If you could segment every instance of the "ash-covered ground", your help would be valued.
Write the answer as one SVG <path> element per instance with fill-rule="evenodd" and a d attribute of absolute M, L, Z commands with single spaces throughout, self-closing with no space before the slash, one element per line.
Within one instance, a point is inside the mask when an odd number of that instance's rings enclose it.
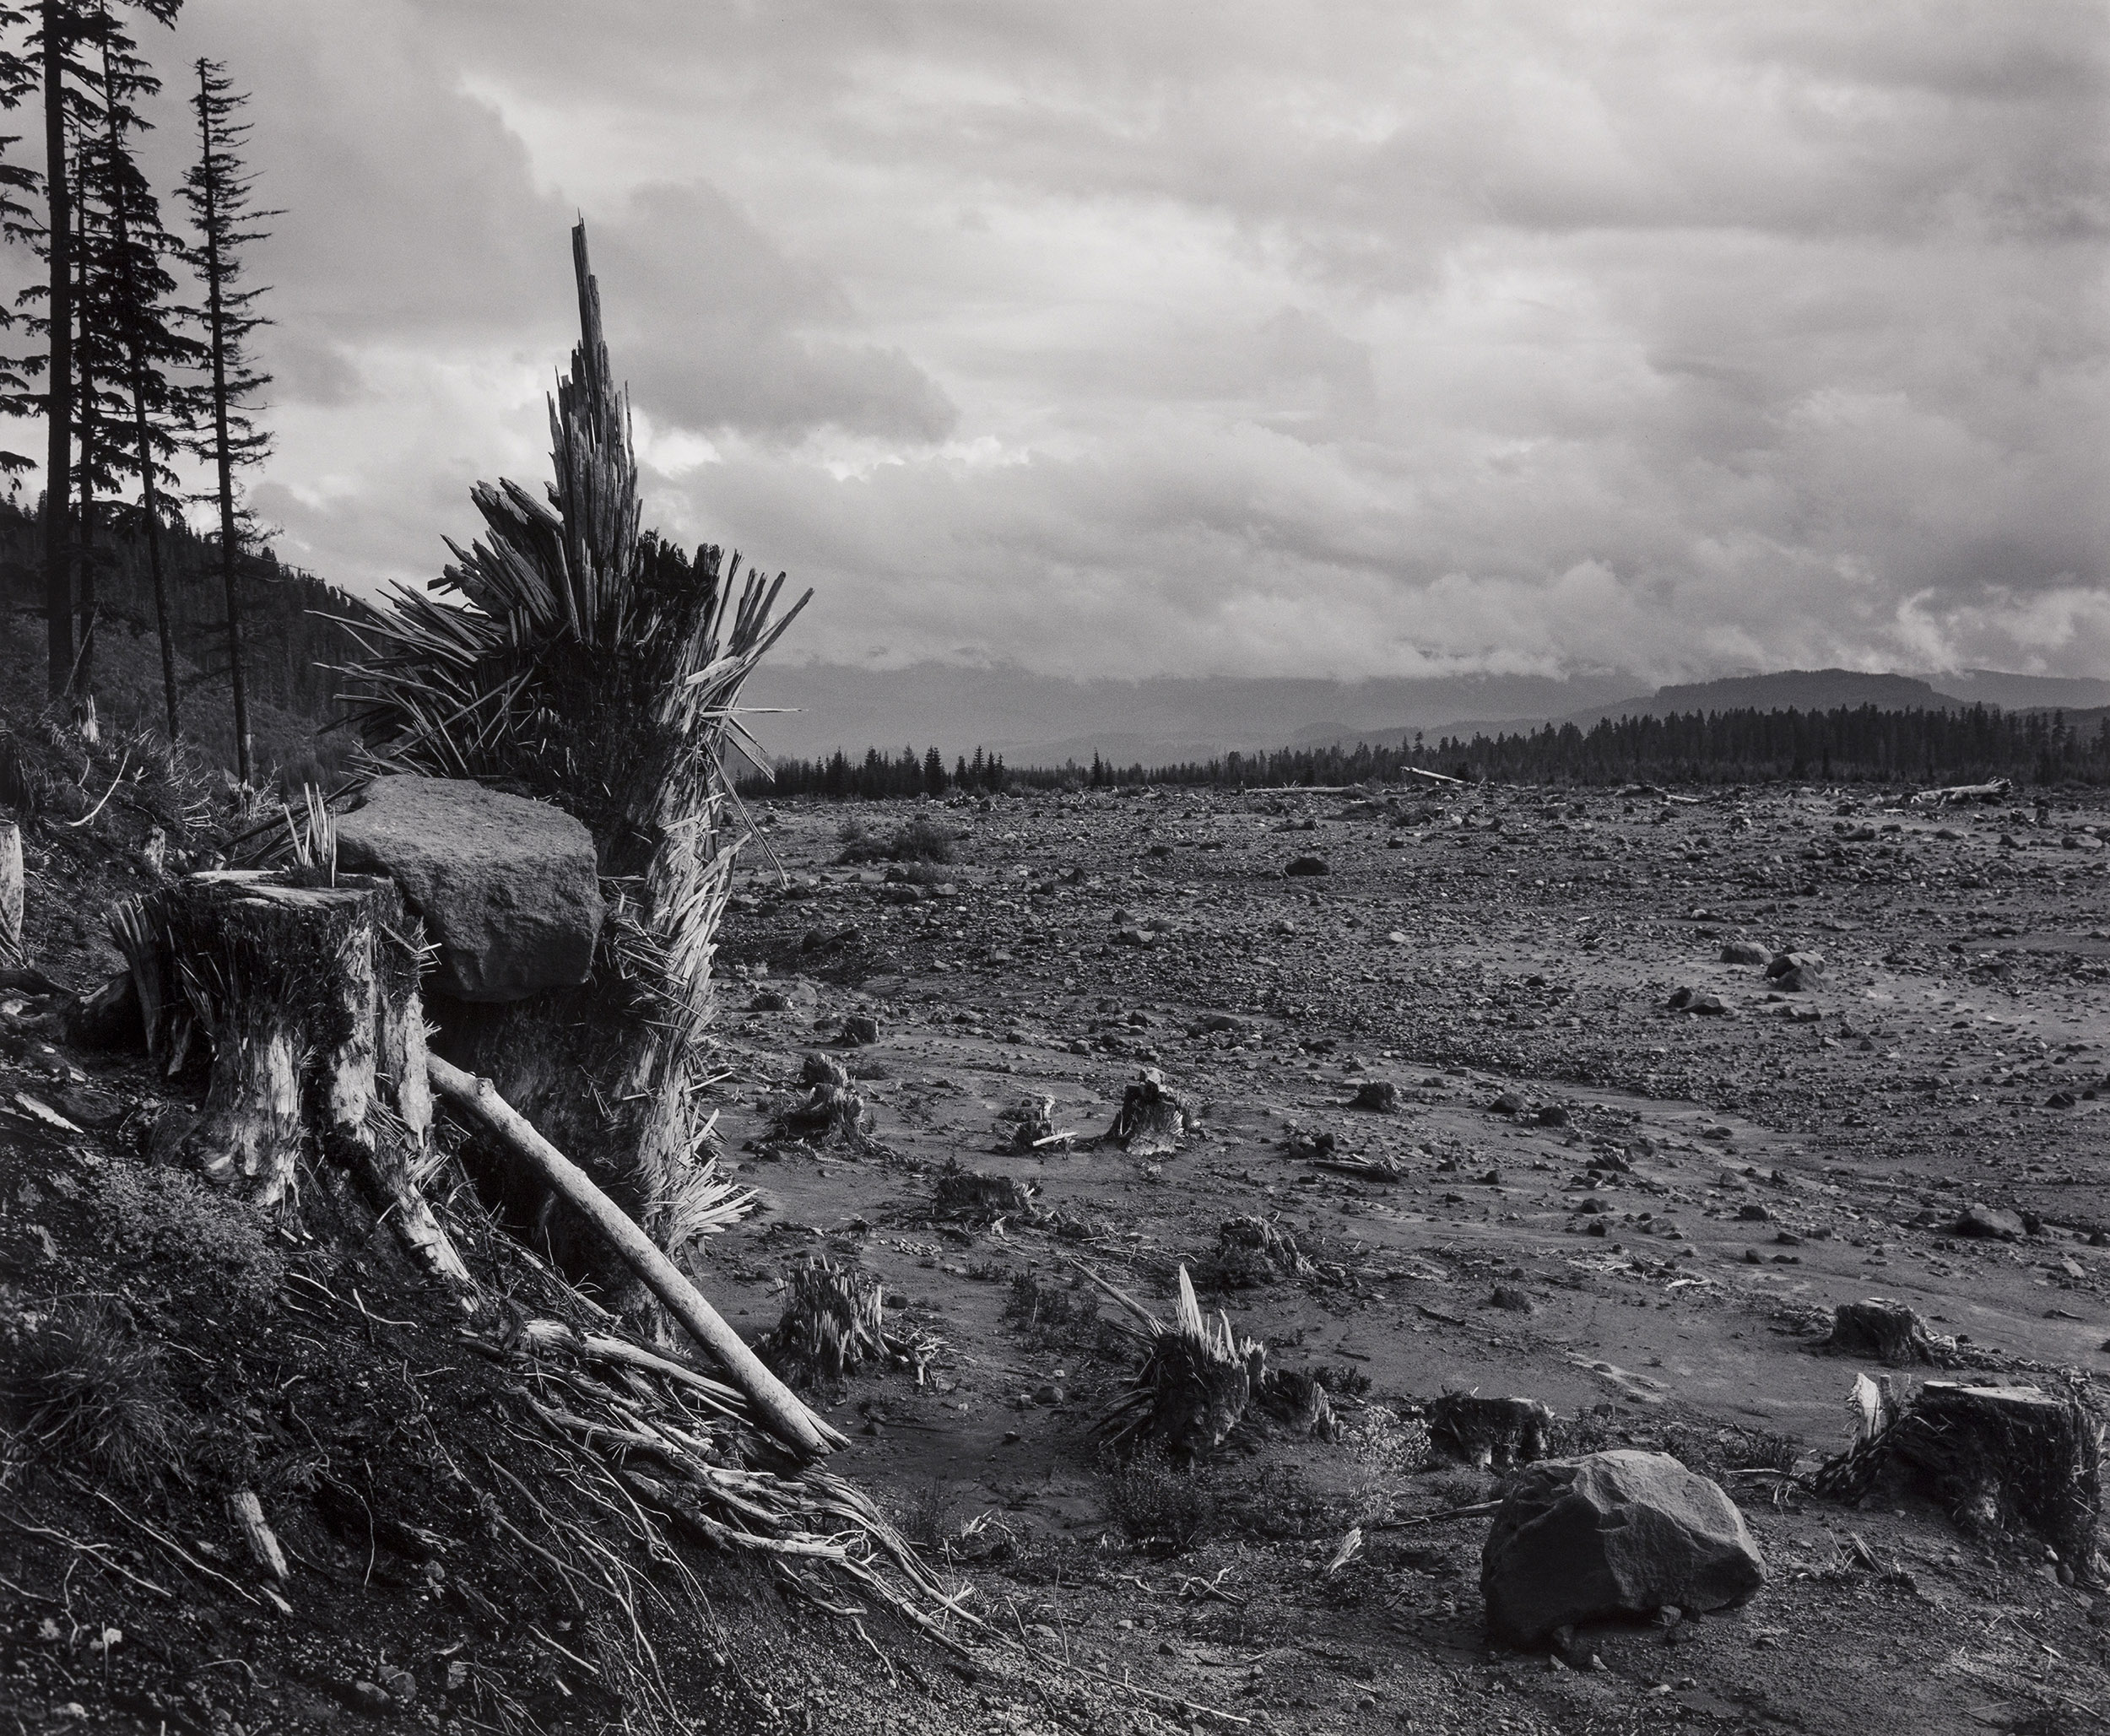
<path fill-rule="evenodd" d="M 766 1209 L 709 1250 L 706 1282 L 756 1330 L 772 1323 L 789 1264 L 819 1252 L 879 1275 L 902 1329 L 939 1344 L 922 1386 L 900 1373 L 854 1378 L 828 1396 L 858 1438 L 856 1471 L 987 1573 L 1005 1617 L 1096 1660 L 1283 1728 L 1545 1728 L 1653 1716 L 1770 1728 L 1999 1728 L 2104 1703 L 2107 1604 L 2031 1539 L 1971 1537 L 1925 1502 L 1843 1508 L 1733 1478 L 1773 1578 L 1746 1609 L 1664 1632 L 1609 1633 L 1579 1670 L 1534 1657 L 1489 1662 L 1476 1582 L 1482 1520 L 1380 1528 L 1486 1495 L 1493 1481 L 1393 1439 L 1391 1419 L 1448 1389 L 1543 1400 L 1577 1444 L 1665 1446 L 1716 1472 L 1840 1451 L 1857 1361 L 1817 1351 L 1837 1303 L 1891 1296 L 1954 1340 L 1956 1377 L 2057 1383 L 2108 1372 L 2110 917 L 2105 898 L 2110 806 L 2094 796 L 1929 809 L 1875 790 L 1764 789 L 1621 793 L 1458 789 L 1438 792 L 1089 792 L 933 803 L 782 805 L 765 826 L 783 875 L 756 854 L 722 938 L 726 1063 L 744 1090 L 722 1125 Z M 1137 1494 L 1097 1453 L 1093 1420 L 1128 1371 L 1078 1262 L 1166 1314 L 1177 1265 L 1281 1366 L 1325 1373 L 1343 1425 L 1334 1441 L 1236 1437 L 1193 1488 Z M 872 1111 L 872 1145 L 782 1136 L 803 1051 L 844 1061 Z M 1142 1067 L 1191 1101 L 1201 1125 L 1175 1153 L 1141 1158 L 1099 1139 Z M 1013 1178 L 1034 1190 L 1033 1209 L 991 1221 L 939 1209 L 938 1184 L 955 1169 Z M 1257 1217 L 1292 1234 L 1309 1269 L 1272 1270 L 1219 1241 L 1225 1220 Z M 1158 1498 L 1198 1540 L 1130 1554 Z M 1046 1096 L 1059 1139 L 1024 1150 L 1019 1112 Z M 1355 1522 L 1364 1545 L 1330 1576 L 1324 1568 Z"/>

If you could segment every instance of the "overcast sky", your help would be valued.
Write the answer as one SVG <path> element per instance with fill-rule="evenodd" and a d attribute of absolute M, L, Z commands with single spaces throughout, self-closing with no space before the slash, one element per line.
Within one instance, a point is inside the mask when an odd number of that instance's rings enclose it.
<path fill-rule="evenodd" d="M 288 558 L 359 589 L 436 571 L 444 534 L 472 534 L 471 480 L 546 473 L 543 393 L 572 335 L 566 227 L 586 215 L 618 370 L 632 384 L 652 521 L 684 540 L 721 540 L 819 590 L 795 649 L 845 662 L 1009 658 L 1047 673 L 1377 674 L 1618 668 L 1664 680 L 1788 664 L 2102 673 L 2110 655 L 2105 524 L 2106 10 L 2101 4 L 2015 0 L 1381 0 L 1368 5 L 887 3 L 706 5 L 690 0 L 192 1 L 160 62 L 209 51 L 255 93 L 253 159 L 280 219 L 257 273 L 269 283 L 278 454 L 254 494 Z"/>

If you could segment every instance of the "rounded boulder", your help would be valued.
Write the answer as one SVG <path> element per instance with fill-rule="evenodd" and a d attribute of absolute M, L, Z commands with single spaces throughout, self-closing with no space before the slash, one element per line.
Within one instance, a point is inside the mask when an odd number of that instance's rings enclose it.
<path fill-rule="evenodd" d="M 1766 1582 L 1765 1566 L 1739 1509 L 1718 1485 L 1664 1454 L 1619 1449 L 1577 1458 L 1534 1463 L 1512 1476 L 1484 1548 L 1481 1581 L 1491 1633 L 1512 1646 L 1536 1646 L 1561 1627 L 1605 1620 L 1647 1617 L 1667 1605 L 1693 1614 L 1742 1603 Z"/>

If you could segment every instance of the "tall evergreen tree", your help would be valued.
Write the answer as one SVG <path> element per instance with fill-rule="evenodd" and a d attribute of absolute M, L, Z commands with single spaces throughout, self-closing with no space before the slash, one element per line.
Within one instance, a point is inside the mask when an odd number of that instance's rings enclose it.
<path fill-rule="evenodd" d="M 73 137 L 99 131 L 102 120 L 100 50 L 106 41 L 122 35 L 105 0 L 40 0 L 34 12 L 11 9 L 0 16 L 0 24 L 35 24 L 27 39 L 28 53 L 0 58 L 0 88 L 17 103 L 35 89 L 41 95 L 46 165 L 40 182 L 16 166 L 3 184 L 20 190 L 41 186 L 42 222 L 19 207 L 6 214 L 6 233 L 35 246 L 46 268 L 45 283 L 23 293 L 24 305 L 43 304 L 28 327 L 46 339 L 46 354 L 8 370 L 0 410 L 44 416 L 46 425 L 46 483 L 42 536 L 47 623 L 47 684 L 55 700 L 73 691 L 78 656 L 73 634 L 73 554 L 69 511 L 78 408 L 75 394 L 76 277 L 74 192 L 68 153 Z M 172 24 L 182 0 L 130 0 L 132 9 L 155 22 Z M 30 394 L 22 381 L 35 373 L 43 376 L 44 391 Z"/>
<path fill-rule="evenodd" d="M 222 64 L 201 57 L 195 65 L 199 84 L 192 101 L 199 127 L 200 154 L 187 176 L 182 195 L 191 206 L 199 239 L 191 255 L 206 295 L 205 323 L 210 367 L 209 424 L 194 448 L 214 466 L 217 488 L 208 499 L 217 502 L 239 776 L 245 784 L 253 781 L 253 760 L 242 645 L 238 566 L 248 519 L 236 498 L 235 471 L 261 462 L 268 452 L 269 436 L 257 423 L 257 394 L 271 381 L 248 361 L 246 340 L 265 320 L 253 311 L 262 289 L 241 289 L 242 248 L 268 235 L 256 224 L 278 213 L 250 209 L 254 182 L 239 154 L 250 127 L 236 119 L 247 95 L 235 93 Z"/>
<path fill-rule="evenodd" d="M 5 160 L 12 149 L 21 144 L 23 134 L 0 134 L 0 237 L 8 241 L 30 241 L 35 235 L 33 208 L 27 202 L 39 187 L 39 178 L 33 168 Z M 39 86 L 41 72 L 35 57 L 13 46 L 29 21 L 29 14 L 17 7 L 0 4 L 0 111 L 13 113 Z M 0 354 L 0 414 L 30 414 L 33 395 L 28 381 L 41 369 L 40 357 Z M 0 449 L 0 473 L 17 477 L 35 468 L 35 461 L 24 454 Z M 16 310 L 0 303 L 0 332 L 12 332 L 19 320 Z"/>
<path fill-rule="evenodd" d="M 161 487 L 177 480 L 165 462 L 177 450 L 190 396 L 174 377 L 174 370 L 202 367 L 206 349 L 181 329 L 186 313 L 170 301 L 176 286 L 166 262 L 181 250 L 163 225 L 157 201 L 133 153 L 130 136 L 149 126 L 137 109 L 138 98 L 158 92 L 159 82 L 119 32 L 106 31 L 101 46 L 106 125 L 88 156 L 82 203 L 95 196 L 90 224 L 92 330 L 99 338 L 111 408 L 100 429 L 100 449 L 114 495 L 127 476 L 137 479 L 140 490 L 139 523 L 148 555 L 161 659 L 168 731 L 172 740 L 181 735 L 171 608 L 163 555 Z"/>

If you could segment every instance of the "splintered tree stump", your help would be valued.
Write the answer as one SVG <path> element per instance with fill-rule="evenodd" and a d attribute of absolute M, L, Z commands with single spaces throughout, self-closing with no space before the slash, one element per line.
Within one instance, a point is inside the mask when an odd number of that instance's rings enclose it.
<path fill-rule="evenodd" d="M 223 871 L 197 874 L 147 895 L 121 911 L 112 924 L 127 951 L 150 1052 L 174 1071 L 197 1040 L 210 1045 L 211 1068 L 203 1110 L 173 1146 L 173 1156 L 262 1207 L 295 1210 L 304 1168 L 349 1176 L 424 1270 L 466 1285 L 468 1273 L 416 1185 L 413 1169 L 429 1147 L 432 1120 L 414 922 L 390 881 L 341 875 L 335 884 L 304 884 L 309 875 Z"/>

